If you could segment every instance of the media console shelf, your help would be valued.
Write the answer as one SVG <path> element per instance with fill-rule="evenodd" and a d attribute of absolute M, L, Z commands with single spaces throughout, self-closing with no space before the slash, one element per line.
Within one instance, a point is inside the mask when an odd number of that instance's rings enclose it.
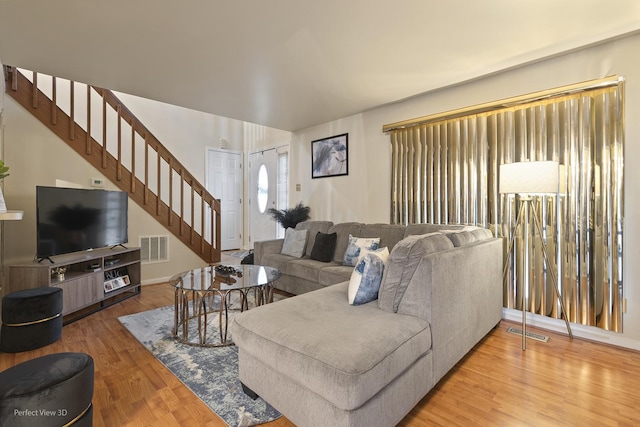
<path fill-rule="evenodd" d="M 141 292 L 140 248 L 131 248 L 115 247 L 56 256 L 52 263 L 47 260 L 10 266 L 10 277 L 7 287 L 7 293 L 30 288 L 52 286 L 60 287 L 63 291 L 63 308 L 64 324 L 73 321 L 135 295 Z"/>

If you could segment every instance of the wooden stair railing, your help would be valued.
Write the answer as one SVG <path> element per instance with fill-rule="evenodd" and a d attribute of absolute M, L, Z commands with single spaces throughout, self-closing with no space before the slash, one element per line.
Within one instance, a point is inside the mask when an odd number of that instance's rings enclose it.
<path fill-rule="evenodd" d="M 220 262 L 220 204 L 158 140 L 110 90 L 77 83 L 86 87 L 86 129 L 77 123 L 75 116 L 75 82 L 69 81 L 69 114 L 59 107 L 56 78 L 52 76 L 51 98 L 38 88 L 38 73 L 34 72 L 31 81 L 14 67 L 5 66 L 6 92 L 109 179 L 120 189 L 129 193 L 129 197 L 140 206 L 207 263 Z M 102 123 L 92 123 L 91 104 L 94 91 L 102 99 Z M 137 151 L 141 150 L 138 144 L 143 144 L 144 167 L 140 174 L 135 168 L 142 161 L 136 160 Z M 92 135 L 93 125 L 102 127 L 102 142 L 97 141 Z M 108 134 L 116 131 L 115 156 L 110 150 Z M 118 116 L 115 128 L 108 123 L 109 108 Z M 126 123 L 131 129 L 131 137 L 123 137 L 122 127 Z M 150 177 L 151 164 L 155 165 L 156 175 Z M 125 156 L 130 167 L 125 167 Z M 135 142 L 141 138 L 143 142 Z"/>

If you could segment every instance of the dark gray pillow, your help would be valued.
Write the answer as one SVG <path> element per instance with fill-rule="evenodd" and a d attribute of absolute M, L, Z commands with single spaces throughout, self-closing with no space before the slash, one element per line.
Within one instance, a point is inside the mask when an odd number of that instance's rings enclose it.
<path fill-rule="evenodd" d="M 310 256 L 311 259 L 323 262 L 330 262 L 333 258 L 335 250 L 337 239 L 337 233 L 333 233 L 329 234 L 320 232 L 318 232 L 315 237 L 314 244 Z"/>

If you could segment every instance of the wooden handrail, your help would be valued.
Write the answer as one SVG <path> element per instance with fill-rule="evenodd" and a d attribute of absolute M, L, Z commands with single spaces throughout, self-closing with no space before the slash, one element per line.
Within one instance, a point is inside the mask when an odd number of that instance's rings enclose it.
<path fill-rule="evenodd" d="M 188 170 L 112 92 L 102 88 L 87 86 L 87 121 L 85 130 L 75 121 L 75 82 L 70 81 L 70 115 L 66 114 L 57 104 L 58 100 L 56 78 L 52 77 L 52 100 L 38 88 L 38 73 L 33 72 L 32 83 L 14 67 L 5 67 L 5 77 L 9 94 L 29 110 L 42 122 L 98 169 L 121 189 L 128 192 L 129 196 L 208 263 L 218 262 L 220 258 L 220 204 Z M 101 125 L 91 122 L 91 93 L 93 89 L 102 99 L 102 142 L 97 141 L 90 135 L 93 125 Z M 149 148 L 157 153 L 157 194 L 149 187 Z M 143 181 L 136 176 L 136 135 L 144 139 L 144 169 L 141 173 Z M 116 136 L 117 147 L 114 154 L 110 153 L 107 144 L 108 127 Z M 184 209 L 185 185 L 190 193 L 191 205 L 191 218 L 186 218 Z M 179 176 L 180 203 L 174 204 L 174 174 Z M 108 126 L 107 120 L 109 107 L 116 113 L 117 121 L 115 128 Z M 121 137 L 123 120 L 131 127 L 131 139 Z M 124 166 L 122 157 L 125 152 L 131 152 L 131 171 Z M 199 198 L 201 223 L 195 224 L 196 194 Z M 163 182 L 168 184 L 168 200 L 166 204 L 162 199 Z M 208 220 L 211 233 L 205 237 Z M 212 214 L 207 218 L 207 208 Z M 58 120 L 59 116 L 69 120 Z M 136 191 L 139 186 L 143 191 Z M 196 230 L 199 225 L 200 233 Z"/>
<path fill-rule="evenodd" d="M 203 185 L 198 182 L 196 178 L 191 175 L 188 171 L 154 135 L 136 117 L 120 100 L 113 92 L 98 87 L 92 86 L 96 92 L 103 96 L 108 104 L 115 110 L 119 105 L 121 109 L 120 114 L 123 120 L 130 125 L 135 125 L 137 133 L 142 136 L 149 136 L 149 142 L 161 158 L 167 162 L 171 159 L 173 166 L 173 170 L 179 173 L 181 170 L 185 170 L 186 174 L 185 178 L 189 181 L 193 181 L 198 191 L 204 191 L 206 202 L 213 203 L 214 198 L 206 189 Z"/>

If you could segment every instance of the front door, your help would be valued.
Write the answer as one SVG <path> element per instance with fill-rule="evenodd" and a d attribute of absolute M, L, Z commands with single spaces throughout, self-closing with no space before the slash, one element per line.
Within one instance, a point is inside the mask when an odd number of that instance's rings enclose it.
<path fill-rule="evenodd" d="M 270 149 L 264 151 L 253 153 L 249 156 L 250 168 L 249 209 L 250 213 L 249 242 L 251 249 L 255 241 L 267 240 L 276 238 L 277 232 L 277 224 L 268 211 L 269 208 L 276 208 L 277 188 L 277 154 L 275 149 Z"/>

